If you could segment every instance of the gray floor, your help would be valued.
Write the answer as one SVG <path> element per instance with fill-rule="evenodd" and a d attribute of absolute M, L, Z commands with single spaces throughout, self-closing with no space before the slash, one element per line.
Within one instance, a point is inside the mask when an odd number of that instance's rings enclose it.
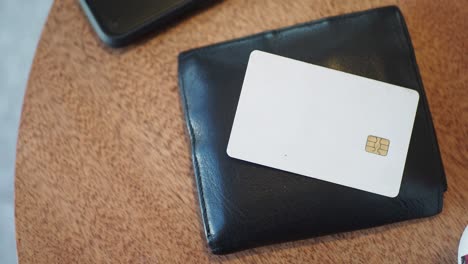
<path fill-rule="evenodd" d="M 32 61 L 42 28 L 53 0 L 0 0 L 0 263 L 4 264 L 17 263 L 14 214 L 14 174 L 16 151 L 16 144 L 23 97 Z"/>

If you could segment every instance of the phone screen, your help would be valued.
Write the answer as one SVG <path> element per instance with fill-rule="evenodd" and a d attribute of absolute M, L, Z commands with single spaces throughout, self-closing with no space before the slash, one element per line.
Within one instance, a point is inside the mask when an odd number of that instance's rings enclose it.
<path fill-rule="evenodd" d="M 153 20 L 178 7 L 193 1 L 194 0 L 86 0 L 90 8 L 102 26 L 109 32 L 116 34 L 123 34 L 145 23 L 145 22 Z"/>

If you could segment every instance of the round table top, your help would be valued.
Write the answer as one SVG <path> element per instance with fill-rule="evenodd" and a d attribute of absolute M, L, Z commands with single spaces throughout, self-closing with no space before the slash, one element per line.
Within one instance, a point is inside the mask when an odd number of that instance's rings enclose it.
<path fill-rule="evenodd" d="M 20 263 L 203 263 L 207 262 L 248 263 L 455 263 L 459 238 L 468 221 L 468 45 L 468 11 L 465 1 L 387 0 L 376 1 L 366 0 L 337 1 L 229 0 L 197 13 L 152 37 L 123 49 L 109 49 L 97 39 L 76 0 L 56 1 L 51 10 L 35 57 L 25 98 L 19 137 L 16 170 L 16 220 Z M 190 148 L 180 101 L 177 78 L 177 55 L 184 50 L 324 17 L 397 3 L 406 19 L 432 113 L 449 185 L 443 212 L 435 217 L 405 222 L 364 230 L 263 247 L 224 256 L 216 256 L 209 253 L 203 233 L 191 161 Z"/>

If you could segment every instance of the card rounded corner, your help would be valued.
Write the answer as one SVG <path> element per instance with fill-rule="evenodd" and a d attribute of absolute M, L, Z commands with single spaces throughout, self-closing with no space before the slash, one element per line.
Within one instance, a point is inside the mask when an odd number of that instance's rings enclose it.
<path fill-rule="evenodd" d="M 386 194 L 387 197 L 392 198 L 396 198 L 399 194 L 399 190 L 400 192 L 399 188 L 395 190 L 393 190 L 389 193 Z"/>
<path fill-rule="evenodd" d="M 411 92 L 410 93 L 415 97 L 416 101 L 419 101 L 420 97 L 420 95 L 418 91 L 414 90 L 410 90 Z"/>
<path fill-rule="evenodd" d="M 231 148 L 229 148 L 229 145 L 226 150 L 226 155 L 227 153 L 228 157 L 234 158 Z"/>
<path fill-rule="evenodd" d="M 249 56 L 249 60 L 253 58 L 255 56 L 259 56 L 257 55 L 262 53 L 262 51 L 256 49 L 252 51 L 251 52 Z"/>

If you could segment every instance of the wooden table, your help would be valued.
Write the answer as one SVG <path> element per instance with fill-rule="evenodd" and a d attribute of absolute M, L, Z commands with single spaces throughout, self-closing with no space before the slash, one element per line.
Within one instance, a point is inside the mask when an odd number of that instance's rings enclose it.
<path fill-rule="evenodd" d="M 21 263 L 242 263 L 455 263 L 459 238 L 468 220 L 468 11 L 466 1 L 388 0 L 376 1 L 366 0 L 340 1 L 228 0 L 193 16 L 149 39 L 124 49 L 114 50 L 107 48 L 97 39 L 75 0 L 56 1 L 48 18 L 35 58 L 26 95 L 19 137 L 16 176 L 16 210 L 19 258 Z M 435 217 L 390 225 L 383 227 L 258 248 L 226 256 L 215 256 L 209 253 L 203 233 L 191 162 L 189 144 L 185 129 L 177 82 L 177 54 L 184 50 L 319 18 L 397 3 L 406 18 L 425 86 L 438 137 L 449 185 L 443 212 Z"/>

